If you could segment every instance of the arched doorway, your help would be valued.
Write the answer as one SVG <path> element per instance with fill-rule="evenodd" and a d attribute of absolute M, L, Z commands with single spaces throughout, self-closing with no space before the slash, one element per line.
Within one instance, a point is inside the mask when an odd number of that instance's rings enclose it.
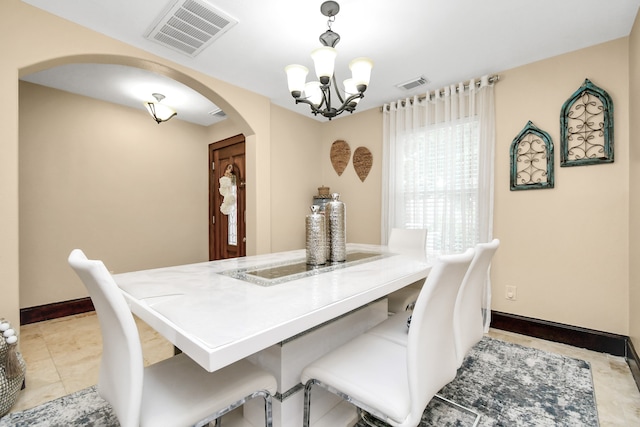
<path fill-rule="evenodd" d="M 70 248 L 61 248 L 59 256 L 49 257 L 58 270 L 62 273 L 66 272 L 67 268 L 66 264 L 64 261 L 64 253 L 67 253 Z M 138 267 L 135 263 L 126 264 L 123 260 L 118 260 L 119 262 L 109 264 L 114 265 L 115 273 L 143 268 L 150 268 L 155 266 L 150 265 Z M 129 236 L 121 236 L 121 243 L 123 252 L 131 251 L 133 246 L 135 247 L 136 238 L 134 233 Z M 68 290 L 68 292 L 63 289 L 57 289 L 56 295 L 51 298 L 61 298 L 42 302 L 55 302 L 68 300 L 74 298 L 73 290 Z M 117 120 L 107 120 L 104 125 L 107 127 L 123 127 L 123 123 Z M 97 191 L 104 195 L 106 199 L 112 198 L 111 203 L 114 202 L 113 195 L 119 193 L 119 191 Z M 205 219 L 206 205 L 206 193 L 204 193 L 202 198 L 205 204 L 205 206 L 202 210 L 201 220 L 204 227 L 206 225 Z M 145 233 L 145 226 L 143 225 L 146 221 L 141 217 L 136 220 L 139 222 L 140 226 L 136 232 Z M 194 164 L 194 167 L 201 168 L 203 176 L 207 177 L 206 171 L 207 171 L 206 161 L 203 161 L 201 165 Z M 66 283 L 68 278 L 59 275 L 60 280 L 55 279 L 55 275 L 51 275 L 51 280 L 60 283 Z M 101 254 L 101 252 L 95 252 L 95 256 L 105 259 L 105 262 L 108 262 L 109 253 Z M 31 257 L 23 257 L 20 264 L 26 269 L 28 269 L 27 263 L 28 263 Z M 212 139 L 208 136 L 204 136 L 202 140 L 204 147 Z M 119 174 L 118 165 L 113 165 L 112 170 L 115 177 Z M 102 229 L 100 222 L 94 219 L 94 225 L 95 229 Z M 121 160 L 125 161 L 130 161 L 132 157 L 128 155 L 123 155 Z M 166 128 L 159 127 L 154 123 L 150 122 L 153 129 L 168 129 Z M 139 130 L 130 127 L 131 133 L 137 132 Z M 206 158 L 206 149 L 202 151 L 203 158 Z M 182 142 L 179 137 L 175 137 L 176 142 Z M 124 204 L 123 200 L 117 200 L 115 203 L 120 203 Z M 167 200 L 170 200 L 172 196 L 167 193 Z M 234 120 L 242 122 L 243 120 L 234 117 Z M 70 126 L 75 126 L 79 123 L 69 123 Z M 153 156 L 156 154 L 150 151 L 148 155 Z M 92 232 L 86 231 L 85 236 L 90 234 Z M 90 242 L 87 243 L 88 240 L 83 243 L 91 246 Z M 20 209 L 24 212 L 28 212 L 28 209 Z M 85 190 L 82 197 L 86 196 L 87 192 Z M 197 259 L 191 259 L 191 262 L 199 260 Z M 155 214 L 147 214 L 148 217 Z M 101 249 L 99 245 L 94 247 Z M 45 242 L 39 242 L 39 244 L 43 244 Z M 95 131 L 99 132 L 98 127 Z M 74 152 L 71 149 L 69 153 Z M 113 215 L 118 215 L 117 213 L 113 213 Z M 76 60 L 79 58 L 74 58 L 72 59 Z M 175 77 L 175 73 L 171 75 Z M 56 141 L 48 141 L 52 143 Z M 97 162 L 99 164 L 105 162 Z M 28 278 L 26 274 L 24 278 Z M 82 245 L 82 242 L 77 243 Z M 21 301 L 21 306 L 24 306 Z M 75 180 L 76 182 L 82 180 Z M 135 258 L 135 252 L 134 256 L 131 258 Z M 211 89 L 208 90 L 212 93 Z M 146 175 L 143 172 L 142 175 Z M 146 127 L 147 122 L 145 122 Z"/>

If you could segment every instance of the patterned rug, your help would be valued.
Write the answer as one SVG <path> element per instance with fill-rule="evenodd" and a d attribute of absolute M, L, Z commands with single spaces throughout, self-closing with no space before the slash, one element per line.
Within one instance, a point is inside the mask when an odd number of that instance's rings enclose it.
<path fill-rule="evenodd" d="M 479 426 L 564 426 L 568 427 L 587 426 L 598 426 L 598 419 L 590 367 L 587 362 L 485 337 L 480 343 L 475 346 L 465 360 L 455 380 L 442 389 L 440 393 L 443 397 L 472 408 L 481 414 Z M 0 419 L 0 427 L 18 426 L 41 427 L 110 427 L 119 425 L 109 405 L 98 396 L 95 387 L 91 387 L 22 412 L 11 413 Z M 434 399 L 425 410 L 420 427 L 451 427 L 471 426 L 474 421 L 472 416 L 450 405 Z M 366 427 L 361 421 L 356 427 Z"/>
<path fill-rule="evenodd" d="M 594 427 L 599 425 L 590 365 L 585 361 L 484 337 L 471 351 L 464 361 L 455 379 L 438 393 L 448 399 L 480 413 L 479 426 L 539 426 Z M 471 426 L 474 420 L 473 416 L 433 398 L 425 410 L 420 427 L 436 427 Z M 367 427 L 361 421 L 356 427 Z"/>
<path fill-rule="evenodd" d="M 111 408 L 98 394 L 95 386 L 93 386 L 43 404 L 39 406 L 20 412 L 10 413 L 0 419 L 0 426 L 5 427 L 11 426 L 20 427 L 82 427 L 115 427 L 120 425 Z"/>

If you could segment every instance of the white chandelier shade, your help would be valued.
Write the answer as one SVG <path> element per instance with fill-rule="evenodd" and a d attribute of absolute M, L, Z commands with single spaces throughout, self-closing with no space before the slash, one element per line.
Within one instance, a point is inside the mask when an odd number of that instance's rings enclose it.
<path fill-rule="evenodd" d="M 306 83 L 304 91 L 304 97 L 312 103 L 313 105 L 318 106 L 322 103 L 322 96 L 321 83 L 318 81 L 311 81 Z"/>
<path fill-rule="evenodd" d="M 337 54 L 337 50 L 332 47 L 325 46 L 312 50 L 311 55 L 314 62 L 316 75 L 322 84 L 326 85 L 334 74 L 335 62 Z"/>
<path fill-rule="evenodd" d="M 364 84 L 365 88 L 369 85 L 371 73 L 373 66 L 373 62 L 368 58 L 361 57 L 355 59 L 350 62 L 349 67 L 352 73 L 352 78 L 356 87 Z"/>
<path fill-rule="evenodd" d="M 344 90 L 345 92 L 345 96 L 348 97 L 358 94 L 358 91 L 354 81 L 352 77 L 343 81 Z M 359 102 L 360 98 L 355 98 L 352 102 L 356 104 Z"/>
<path fill-rule="evenodd" d="M 309 71 L 307 67 L 300 65 L 296 64 L 292 64 L 285 67 L 285 71 L 287 75 L 288 81 L 288 86 L 289 90 L 292 94 L 297 93 L 299 97 L 305 89 L 305 85 L 306 77 Z"/>

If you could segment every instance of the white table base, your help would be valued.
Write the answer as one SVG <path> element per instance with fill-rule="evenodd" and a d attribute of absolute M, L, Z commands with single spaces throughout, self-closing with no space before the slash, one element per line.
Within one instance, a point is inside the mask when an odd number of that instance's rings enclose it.
<path fill-rule="evenodd" d="M 278 393 L 273 399 L 273 413 L 274 427 L 298 427 L 302 424 L 304 388 L 300 386 L 300 375 L 303 368 L 319 357 L 349 341 L 387 318 L 387 300 L 383 299 L 368 305 L 319 327 L 279 344 L 272 346 L 247 358 L 273 373 L 278 381 Z M 357 415 L 352 405 L 343 403 L 342 399 L 316 386 L 312 391 L 312 399 L 311 420 L 314 427 L 344 427 L 355 424 Z M 263 426 L 264 422 L 263 400 L 255 399 L 243 405 L 244 420 L 228 423 L 224 420 L 224 425 L 232 427 L 241 426 L 246 422 L 251 426 Z"/>

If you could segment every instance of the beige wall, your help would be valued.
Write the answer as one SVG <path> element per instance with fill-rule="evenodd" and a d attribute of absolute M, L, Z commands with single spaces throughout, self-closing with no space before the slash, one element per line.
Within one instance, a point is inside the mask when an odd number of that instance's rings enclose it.
<path fill-rule="evenodd" d="M 628 39 L 624 38 L 500 73 L 501 79 L 496 88 L 497 145 L 496 150 L 494 235 L 503 241 L 493 263 L 493 309 L 525 316 L 626 335 L 629 323 L 628 302 L 629 295 L 628 274 L 629 259 L 628 244 L 629 144 Z M 559 116 L 562 105 L 583 83 L 586 77 L 611 95 L 614 106 L 615 163 L 610 164 L 560 168 Z M 509 191 L 509 148 L 513 139 L 529 120 L 551 135 L 555 149 L 555 189 Z M 509 301 L 504 298 L 507 285 L 517 285 L 517 301 Z"/>
<path fill-rule="evenodd" d="M 215 142 L 223 140 L 227 138 L 235 136 L 243 133 L 242 127 L 235 123 L 232 118 L 227 117 L 226 119 L 213 125 L 206 128 L 207 137 L 210 142 Z"/>
<path fill-rule="evenodd" d="M 630 175 L 629 179 L 630 193 L 629 199 L 630 203 L 630 228 L 629 233 L 630 247 L 629 258 L 630 262 L 629 323 L 629 335 L 636 350 L 640 349 L 640 261 L 640 220 L 640 163 L 640 119 L 640 83 L 637 78 L 640 74 L 640 18 L 637 16 L 629 41 L 630 81 L 629 95 L 630 99 L 630 126 L 629 130 L 630 138 L 630 148 L 629 152 L 630 166 Z"/>
<path fill-rule="evenodd" d="M 271 216 L 272 250 L 277 251 L 305 248 L 305 216 L 310 213 L 309 208 L 317 191 L 317 187 L 322 185 L 318 178 L 321 174 L 320 128 L 325 124 L 280 107 L 273 106 L 271 110 L 272 114 L 271 156 L 270 161 L 272 165 L 270 198 L 272 210 Z M 299 108 L 308 108 L 302 104 Z"/>
<path fill-rule="evenodd" d="M 382 138 L 382 115 L 378 107 L 349 116 L 344 116 L 326 123 L 322 126 L 321 155 L 322 175 L 321 184 L 330 187 L 332 192 L 339 192 L 341 200 L 345 203 L 347 215 L 347 242 L 380 244 L 380 238 Z M 330 152 L 331 146 L 335 140 L 344 140 L 349 144 L 351 151 L 351 158 L 341 177 L 336 173 L 330 161 Z M 358 177 L 353 166 L 353 155 L 356 148 L 365 147 L 371 151 L 373 158 L 372 169 L 363 183 Z"/>
<path fill-rule="evenodd" d="M 112 272 L 121 272 L 208 260 L 208 158 L 206 128 L 175 119 L 161 125 L 156 124 L 145 111 L 127 108 L 21 81 L 20 92 L 19 196 L 20 200 L 20 306 L 29 307 L 86 296 L 86 291 L 65 261 L 72 248 L 82 248 L 89 257 L 100 257 Z"/>

